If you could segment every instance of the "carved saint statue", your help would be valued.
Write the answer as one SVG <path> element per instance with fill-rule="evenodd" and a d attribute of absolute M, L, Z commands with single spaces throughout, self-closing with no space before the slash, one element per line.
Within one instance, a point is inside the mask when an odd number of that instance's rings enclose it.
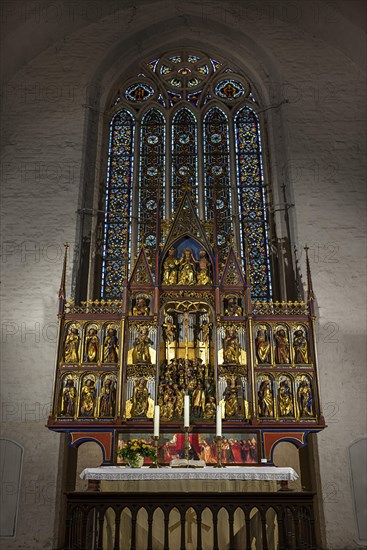
<path fill-rule="evenodd" d="M 197 285 L 207 285 L 212 284 L 212 280 L 210 272 L 211 268 L 211 264 L 207 257 L 207 254 L 205 250 L 200 250 L 199 255 L 199 271 L 197 275 Z"/>
<path fill-rule="evenodd" d="M 117 332 L 115 328 L 110 328 L 107 330 L 107 334 L 104 341 L 103 354 L 103 361 L 106 363 L 117 363 L 118 359 L 118 345 Z"/>
<path fill-rule="evenodd" d="M 98 362 L 99 344 L 99 339 L 97 335 L 97 331 L 94 327 L 88 329 L 88 334 L 86 337 L 85 343 L 86 347 L 85 352 L 85 359 L 84 357 L 85 362 L 94 363 Z"/>
<path fill-rule="evenodd" d="M 148 307 L 146 298 L 145 298 L 141 296 L 136 299 L 136 302 L 132 312 L 134 316 L 146 316 L 150 314 L 150 312 L 149 307 Z"/>
<path fill-rule="evenodd" d="M 166 317 L 165 321 L 163 324 L 164 334 L 166 341 L 170 344 L 174 342 L 176 338 L 176 326 L 172 323 L 168 317 Z"/>
<path fill-rule="evenodd" d="M 131 413 L 131 417 L 135 417 L 146 416 L 148 409 L 149 403 L 148 399 L 149 395 L 147 387 L 147 383 L 145 379 L 141 378 L 138 383 L 135 383 L 133 391 Z"/>
<path fill-rule="evenodd" d="M 185 285 L 190 286 L 196 284 L 196 266 L 198 262 L 193 256 L 192 249 L 186 248 L 183 252 L 181 259 L 179 260 L 178 285 Z"/>
<path fill-rule="evenodd" d="M 240 350 L 238 336 L 236 329 L 232 328 L 226 330 L 226 334 L 223 340 L 223 363 L 239 363 L 240 355 Z"/>
<path fill-rule="evenodd" d="M 94 381 L 88 378 L 83 386 L 82 386 L 80 402 L 80 415 L 89 417 L 94 415 L 95 405 L 96 390 Z"/>
<path fill-rule="evenodd" d="M 192 394 L 192 406 L 193 416 L 196 418 L 201 418 L 203 415 L 205 408 L 205 400 L 206 402 L 204 387 L 203 389 L 202 384 L 199 380 L 195 389 Z"/>
<path fill-rule="evenodd" d="M 172 246 L 168 251 L 168 253 L 164 261 L 163 266 L 163 277 L 162 281 L 163 285 L 173 285 L 177 284 L 177 266 L 180 262 L 175 257 L 175 250 Z"/>
<path fill-rule="evenodd" d="M 226 389 L 224 393 L 224 404 L 225 418 L 230 418 L 238 413 L 238 401 L 237 390 L 235 385 L 231 385 L 227 383 Z"/>
<path fill-rule="evenodd" d="M 173 416 L 180 418 L 183 416 L 184 404 L 184 398 L 185 392 L 184 390 L 179 388 L 178 384 L 174 384 L 173 386 L 174 398 L 174 407 Z"/>
<path fill-rule="evenodd" d="M 202 335 L 202 343 L 203 341 L 204 345 L 209 346 L 210 340 L 210 332 L 212 327 L 212 323 L 208 323 L 208 321 L 207 320 L 203 320 L 201 325 Z"/>
<path fill-rule="evenodd" d="M 273 396 L 270 383 L 270 380 L 266 378 L 261 382 L 260 387 L 258 393 L 258 405 L 259 415 L 262 417 L 268 417 L 273 416 Z"/>
<path fill-rule="evenodd" d="M 208 399 L 207 403 L 206 403 L 204 411 L 204 415 L 203 415 L 205 419 L 214 418 L 216 414 L 216 406 L 215 399 L 213 396 L 209 396 Z"/>
<path fill-rule="evenodd" d="M 262 364 L 266 363 L 270 363 L 270 342 L 267 333 L 267 331 L 263 328 L 261 326 L 257 332 L 257 335 L 255 340 L 256 354 L 258 362 Z"/>
<path fill-rule="evenodd" d="M 74 386 L 74 381 L 71 379 L 67 379 L 64 387 L 62 391 L 61 415 L 66 416 L 73 417 L 75 414 L 75 410 L 77 395 L 76 389 Z"/>
<path fill-rule="evenodd" d="M 308 364 L 309 361 L 308 356 L 308 347 L 307 340 L 302 329 L 297 329 L 294 333 L 293 343 L 294 353 L 294 362 L 297 364 Z"/>
<path fill-rule="evenodd" d="M 175 397 L 172 388 L 167 388 L 163 396 L 162 395 L 159 401 L 161 408 L 161 418 L 165 420 L 170 420 L 173 418 L 175 407 Z"/>
<path fill-rule="evenodd" d="M 77 328 L 71 327 L 65 341 L 64 354 L 65 363 L 79 363 L 79 351 L 78 353 L 79 345 L 79 332 Z"/>
<path fill-rule="evenodd" d="M 135 345 L 134 346 L 132 355 L 134 364 L 146 363 L 151 364 L 150 352 L 149 348 L 153 343 L 149 336 L 149 329 L 146 327 L 142 327 L 135 341 Z"/>
<path fill-rule="evenodd" d="M 241 316 L 242 314 L 242 309 L 238 304 L 236 298 L 232 297 L 228 299 L 227 306 L 224 312 L 224 315 L 230 317 L 237 316 Z"/>
<path fill-rule="evenodd" d="M 115 385 L 114 381 L 110 378 L 106 377 L 104 381 L 103 386 L 100 393 L 100 413 L 99 413 L 101 417 L 112 417 L 115 415 L 116 397 L 116 392 Z"/>
<path fill-rule="evenodd" d="M 300 417 L 313 416 L 312 401 L 312 391 L 308 381 L 305 376 L 301 382 L 297 394 L 297 398 L 299 410 Z"/>
<path fill-rule="evenodd" d="M 286 380 L 281 381 L 278 394 L 278 400 L 279 412 L 280 416 L 288 416 L 293 414 L 293 398 L 291 386 L 289 384 L 289 379 L 284 379 Z"/>
<path fill-rule="evenodd" d="M 276 344 L 275 357 L 275 362 L 278 364 L 286 364 L 290 363 L 289 348 L 289 344 L 287 335 L 285 329 L 278 329 L 274 336 Z"/>

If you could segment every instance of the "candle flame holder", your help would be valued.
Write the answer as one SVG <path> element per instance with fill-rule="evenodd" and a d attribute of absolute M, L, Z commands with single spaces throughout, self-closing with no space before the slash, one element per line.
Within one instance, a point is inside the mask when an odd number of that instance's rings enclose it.
<path fill-rule="evenodd" d="M 189 435 L 192 430 L 192 427 L 188 426 L 190 427 L 184 427 L 183 429 L 185 438 L 184 439 L 184 459 L 188 461 L 189 459 L 189 448 L 190 446 Z"/>
<path fill-rule="evenodd" d="M 217 453 L 218 459 L 216 464 L 214 464 L 214 467 L 220 468 L 224 468 L 225 467 L 222 463 L 222 455 L 221 451 L 222 451 L 221 445 L 223 438 L 222 436 L 217 436 L 213 438 L 216 443 L 217 447 Z"/>
<path fill-rule="evenodd" d="M 155 451 L 155 458 L 154 462 L 150 465 L 150 468 L 157 468 L 161 467 L 158 464 L 158 444 L 159 436 L 153 436 L 153 444 Z"/>

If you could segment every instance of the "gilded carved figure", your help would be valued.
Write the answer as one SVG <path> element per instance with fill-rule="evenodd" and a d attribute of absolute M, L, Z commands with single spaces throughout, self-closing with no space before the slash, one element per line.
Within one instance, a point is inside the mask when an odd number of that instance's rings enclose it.
<path fill-rule="evenodd" d="M 92 327 L 88 329 L 88 333 L 86 337 L 85 344 L 86 347 L 84 360 L 85 362 L 94 363 L 98 362 L 99 350 L 99 339 L 97 335 L 97 329 Z"/>
<path fill-rule="evenodd" d="M 112 328 L 108 328 L 107 333 L 104 340 L 103 353 L 103 361 L 106 363 L 117 363 L 118 359 L 118 344 L 117 333 L 116 329 Z"/>
<path fill-rule="evenodd" d="M 77 328 L 71 327 L 65 341 L 64 353 L 64 357 L 65 363 L 79 363 L 79 332 Z"/>
<path fill-rule="evenodd" d="M 256 338 L 255 340 L 256 354 L 258 362 L 262 364 L 266 363 L 270 363 L 270 342 L 267 333 L 266 328 L 260 327 L 257 332 Z"/>
<path fill-rule="evenodd" d="M 76 401 L 77 397 L 77 392 L 72 379 L 67 379 L 64 387 L 62 391 L 61 415 L 64 416 L 73 417 L 75 414 Z"/>
<path fill-rule="evenodd" d="M 211 272 L 211 264 L 207 257 L 207 254 L 205 250 L 200 250 L 199 255 L 199 271 L 197 275 L 197 285 L 207 285 L 212 284 L 212 280 L 210 270 Z"/>
<path fill-rule="evenodd" d="M 191 286 L 196 284 L 196 266 L 198 262 L 193 256 L 192 249 L 186 248 L 183 252 L 181 259 L 179 261 L 178 284 L 181 285 Z"/>
<path fill-rule="evenodd" d="M 293 414 L 293 398 L 292 389 L 289 383 L 289 379 L 281 380 L 279 388 L 278 395 L 279 416 L 289 416 Z"/>
<path fill-rule="evenodd" d="M 223 340 L 223 363 L 239 363 L 240 355 L 240 350 L 238 336 L 236 329 L 232 328 L 226 330 L 225 338 L 224 336 Z"/>
<path fill-rule="evenodd" d="M 179 260 L 175 258 L 175 248 L 171 247 L 168 252 L 163 264 L 163 276 L 162 283 L 165 285 L 173 285 L 177 284 L 177 267 L 179 263 Z"/>
<path fill-rule="evenodd" d="M 99 413 L 101 417 L 112 417 L 115 415 L 116 401 L 116 395 L 115 382 L 110 377 L 106 377 L 104 381 L 103 386 L 100 393 L 100 409 Z"/>
<path fill-rule="evenodd" d="M 241 316 L 242 314 L 242 309 L 238 304 L 237 299 L 231 296 L 228 300 L 226 310 L 225 308 L 224 315 L 227 316 L 231 317 L 236 316 Z"/>
<path fill-rule="evenodd" d="M 258 395 L 258 409 L 260 417 L 269 417 L 273 416 L 273 392 L 272 394 L 271 384 L 269 379 L 265 378 L 261 383 L 259 388 Z"/>
<path fill-rule="evenodd" d="M 149 336 L 149 329 L 146 327 L 142 327 L 135 341 L 135 344 L 133 350 L 133 363 L 135 364 L 146 363 L 151 364 L 150 347 L 153 343 Z"/>
<path fill-rule="evenodd" d="M 297 400 L 299 409 L 299 413 L 300 417 L 313 416 L 313 406 L 312 401 L 313 399 L 311 387 L 309 381 L 304 377 L 301 382 L 298 389 L 297 394 Z"/>
<path fill-rule="evenodd" d="M 212 395 L 207 398 L 208 400 L 206 404 L 205 403 L 204 413 L 203 417 L 206 419 L 214 418 L 216 415 L 216 406 L 215 399 Z"/>
<path fill-rule="evenodd" d="M 135 383 L 133 391 L 131 413 L 131 417 L 135 417 L 146 416 L 147 414 L 149 403 L 148 401 L 149 395 L 147 387 L 147 383 L 145 379 L 141 378 L 138 383 Z"/>
<path fill-rule="evenodd" d="M 309 364 L 308 351 L 308 344 L 303 329 L 297 329 L 294 333 L 293 341 L 294 355 L 294 362 L 297 364 Z"/>
<path fill-rule="evenodd" d="M 174 408 L 173 415 L 176 417 L 182 417 L 183 415 L 184 403 L 184 397 L 185 393 L 184 390 L 179 388 L 178 384 L 174 384 L 173 386 L 174 396 Z"/>
<path fill-rule="evenodd" d="M 174 396 L 172 388 L 167 388 L 164 394 L 161 398 L 160 403 L 161 411 L 160 411 L 162 419 L 167 420 L 167 421 L 172 419 L 174 414 L 175 408 L 175 396 Z"/>
<path fill-rule="evenodd" d="M 235 386 L 227 384 L 226 389 L 224 393 L 224 403 L 225 419 L 230 418 L 234 416 L 238 413 L 238 401 L 237 390 Z"/>
<path fill-rule="evenodd" d="M 166 315 L 166 317 L 165 321 L 162 326 L 164 330 L 164 334 L 166 341 L 170 344 L 171 344 L 175 341 L 176 337 L 176 327 L 170 320 Z"/>
<path fill-rule="evenodd" d="M 94 416 L 95 406 L 96 390 L 94 380 L 87 378 L 81 390 L 80 407 L 80 416 Z"/>
<path fill-rule="evenodd" d="M 200 418 L 204 415 L 206 397 L 205 395 L 205 391 L 200 380 L 199 380 L 195 389 L 192 394 L 192 410 L 194 418 Z"/>
<path fill-rule="evenodd" d="M 134 316 L 146 316 L 150 314 L 150 310 L 147 304 L 147 299 L 141 296 L 136 298 L 136 302 L 133 308 L 132 312 Z"/>
<path fill-rule="evenodd" d="M 289 364 L 290 362 L 289 347 L 289 343 L 286 331 L 283 329 L 278 329 L 274 336 L 276 344 L 275 355 L 275 362 L 278 364 Z"/>

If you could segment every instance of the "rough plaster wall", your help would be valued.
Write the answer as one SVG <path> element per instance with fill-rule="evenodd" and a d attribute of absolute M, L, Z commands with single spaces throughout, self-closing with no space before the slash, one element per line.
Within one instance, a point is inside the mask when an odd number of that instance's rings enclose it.
<path fill-rule="evenodd" d="M 294 204 L 293 230 L 299 251 L 307 242 L 310 247 L 313 277 L 320 315 L 318 329 L 321 393 L 328 428 L 318 436 L 321 477 L 328 549 L 356 548 L 357 533 L 352 501 L 347 448 L 352 441 L 366 433 L 365 419 L 364 302 L 363 158 L 364 87 L 355 45 L 357 30 L 345 23 L 343 40 L 324 42 L 340 23 L 340 14 L 317 11 L 314 34 L 308 33 L 309 15 L 304 2 L 279 2 L 261 3 L 261 11 L 240 8 L 238 3 L 154 2 L 145 6 L 120 3 L 120 12 L 97 21 L 85 12 L 83 27 L 43 51 L 16 72 L 5 88 L 2 118 L 4 143 L 2 152 L 3 208 L 2 264 L 3 276 L 2 320 L 2 432 L 25 447 L 22 494 L 16 540 L 1 543 L 3 549 L 56 547 L 54 526 L 57 522 L 56 498 L 58 493 L 59 436 L 45 430 L 52 387 L 56 341 L 56 300 L 62 261 L 62 243 L 69 240 L 73 256 L 78 254 L 75 244 L 78 230 L 76 210 L 80 207 L 80 175 L 84 170 L 87 113 L 85 107 L 89 84 L 96 79 L 97 67 L 103 87 L 110 63 L 123 67 L 128 63 L 117 45 L 125 40 L 131 54 L 141 59 L 160 39 L 164 50 L 173 43 L 207 44 L 207 50 L 225 53 L 253 66 L 258 55 L 258 86 L 265 88 L 267 100 L 286 96 L 290 103 L 277 112 L 269 112 L 269 131 L 274 179 L 290 181 L 289 193 Z M 161 21 L 164 14 L 175 21 L 175 39 L 162 24 L 156 38 L 143 29 Z M 47 21 L 40 17 L 35 26 L 37 33 L 47 32 Z M 270 7 L 282 16 L 275 16 Z"/>

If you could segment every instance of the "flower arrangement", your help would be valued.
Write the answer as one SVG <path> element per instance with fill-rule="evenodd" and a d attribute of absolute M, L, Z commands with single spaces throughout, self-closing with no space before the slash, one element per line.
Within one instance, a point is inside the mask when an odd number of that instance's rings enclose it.
<path fill-rule="evenodd" d="M 138 455 L 149 458 L 153 461 L 157 460 L 156 459 L 156 452 L 154 448 L 143 439 L 141 440 L 133 439 L 128 441 L 117 453 L 118 457 L 126 460 L 127 461 L 134 461 Z"/>

